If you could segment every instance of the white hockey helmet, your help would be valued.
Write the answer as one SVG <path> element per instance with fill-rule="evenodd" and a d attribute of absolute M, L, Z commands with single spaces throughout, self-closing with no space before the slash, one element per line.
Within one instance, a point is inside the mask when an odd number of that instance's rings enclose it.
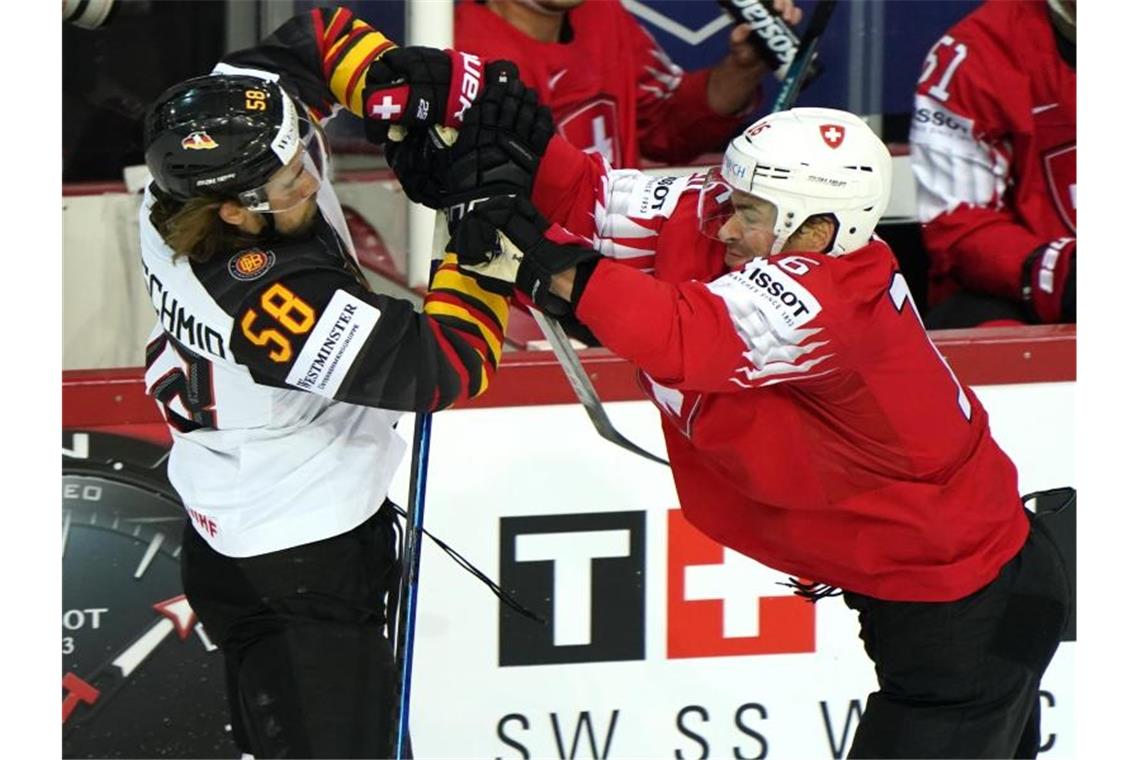
<path fill-rule="evenodd" d="M 815 214 L 832 215 L 836 224 L 835 237 L 826 252 L 832 255 L 844 255 L 867 244 L 888 203 L 891 185 L 891 160 L 887 148 L 869 126 L 853 113 L 829 108 L 796 108 L 767 115 L 750 126 L 729 143 L 721 167 L 710 170 L 700 197 L 701 230 L 712 237 L 734 211 L 729 200 L 733 189 L 772 202 L 777 211 L 773 254 L 778 253 L 804 221 Z"/>

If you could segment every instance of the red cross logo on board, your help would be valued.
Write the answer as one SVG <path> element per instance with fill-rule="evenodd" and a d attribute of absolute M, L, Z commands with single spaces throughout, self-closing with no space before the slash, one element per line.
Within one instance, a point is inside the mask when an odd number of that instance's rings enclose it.
<path fill-rule="evenodd" d="M 819 127 L 820 134 L 825 143 L 832 149 L 836 149 L 842 144 L 845 137 L 845 129 L 843 126 L 834 124 L 824 124 Z"/>

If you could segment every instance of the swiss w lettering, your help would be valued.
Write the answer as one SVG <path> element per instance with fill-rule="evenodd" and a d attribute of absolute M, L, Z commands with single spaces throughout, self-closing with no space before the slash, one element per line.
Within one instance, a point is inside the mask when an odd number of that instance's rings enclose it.
<path fill-rule="evenodd" d="M 785 576 L 718 544 L 701 533 L 683 517 L 680 509 L 669 511 L 668 522 L 667 658 L 809 652 L 815 651 L 815 612 L 813 604 L 793 595 L 778 584 Z"/>
<path fill-rule="evenodd" d="M 645 623 L 645 515 L 644 511 L 502 518 L 500 525 L 500 581 L 502 588 L 547 621 L 545 625 L 537 623 L 501 605 L 500 611 L 499 666 L 644 659 Z"/>

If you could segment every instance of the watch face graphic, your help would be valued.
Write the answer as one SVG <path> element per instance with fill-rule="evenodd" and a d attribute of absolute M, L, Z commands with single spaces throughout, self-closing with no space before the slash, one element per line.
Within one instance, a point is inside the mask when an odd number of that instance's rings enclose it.
<path fill-rule="evenodd" d="M 92 432 L 63 431 L 62 582 L 63 757 L 235 757 L 238 753 L 229 732 L 222 654 L 208 637 L 182 592 L 179 554 L 186 515 L 165 475 L 166 448 L 145 441 Z"/>

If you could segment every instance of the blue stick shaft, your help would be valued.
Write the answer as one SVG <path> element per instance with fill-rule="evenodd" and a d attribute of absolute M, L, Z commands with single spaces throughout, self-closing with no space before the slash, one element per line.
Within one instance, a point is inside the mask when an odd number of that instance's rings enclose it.
<path fill-rule="evenodd" d="M 410 701 L 421 541 L 426 492 L 426 485 L 431 426 L 431 413 L 416 413 L 413 446 L 413 466 L 409 488 L 409 504 L 406 524 L 404 554 L 405 560 L 403 591 L 400 600 L 400 615 L 397 633 L 396 658 L 399 669 L 399 686 L 394 757 L 398 760 L 408 757 L 408 746 L 410 730 Z"/>

